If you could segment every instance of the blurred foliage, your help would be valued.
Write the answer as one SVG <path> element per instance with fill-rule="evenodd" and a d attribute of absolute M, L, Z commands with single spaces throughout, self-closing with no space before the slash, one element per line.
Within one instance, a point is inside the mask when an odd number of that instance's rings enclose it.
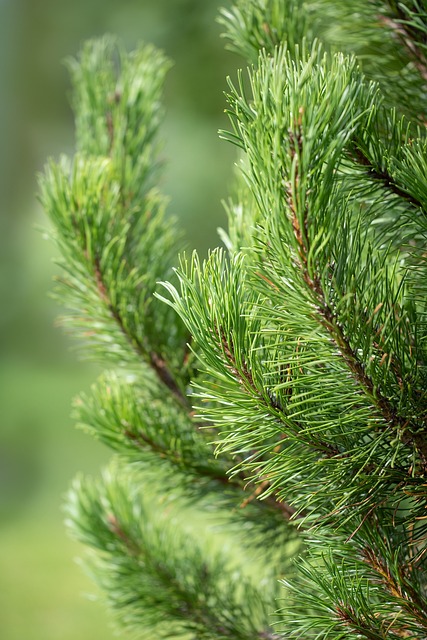
<path fill-rule="evenodd" d="M 75 430 L 69 417 L 72 397 L 95 378 L 96 368 L 78 362 L 65 335 L 52 327 L 59 310 L 47 296 L 55 269 L 52 263 L 53 249 L 34 228 L 47 225 L 36 199 L 36 176 L 49 156 L 73 152 L 73 120 L 68 102 L 69 78 L 62 59 L 76 54 L 85 39 L 107 32 L 116 33 L 129 49 L 141 40 L 153 42 L 175 62 L 166 84 L 165 101 L 167 112 L 163 129 L 165 168 L 163 191 L 171 197 L 170 211 L 181 219 L 188 246 L 204 251 L 217 243 L 216 227 L 224 224 L 225 217 L 219 200 L 226 196 L 232 179 L 233 149 L 218 139 L 217 130 L 225 126 L 224 105 L 225 78 L 237 64 L 234 57 L 224 51 L 216 18 L 220 0 L 36 0 L 0 0 L 0 226 L 0 403 L 0 624 L 2 640 L 13 640 L 27 636 L 34 640 L 109 637 L 104 612 L 79 597 L 79 590 L 92 589 L 71 560 L 75 549 L 62 528 L 61 501 L 75 470 L 96 471 L 109 454 Z"/>

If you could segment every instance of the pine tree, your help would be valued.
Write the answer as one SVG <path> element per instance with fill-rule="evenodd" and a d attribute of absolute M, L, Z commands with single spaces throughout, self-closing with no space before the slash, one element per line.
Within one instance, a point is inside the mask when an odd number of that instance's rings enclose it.
<path fill-rule="evenodd" d="M 92 549 L 88 563 L 120 625 L 140 638 L 249 639 L 312 638 L 425 639 L 427 635 L 426 521 L 427 417 L 427 283 L 427 139 L 425 134 L 427 73 L 427 4 L 421 0 L 353 0 L 236 0 L 234 7 L 220 13 L 228 46 L 245 58 L 250 68 L 229 81 L 228 109 L 232 127 L 221 135 L 241 150 L 234 198 L 228 202 L 229 230 L 220 232 L 223 245 L 204 259 L 179 253 L 179 224 L 164 215 L 165 202 L 157 187 L 161 88 L 169 64 L 162 53 L 144 45 L 128 56 L 113 37 L 87 43 L 78 59 L 70 62 L 77 133 L 76 157 L 50 163 L 41 182 L 42 201 L 54 227 L 53 236 L 63 255 L 57 293 L 69 310 L 64 322 L 79 338 L 83 353 L 102 361 L 106 370 L 92 390 L 74 403 L 77 422 L 116 452 L 101 479 L 77 478 L 67 505 L 68 521 L 75 535 Z"/>

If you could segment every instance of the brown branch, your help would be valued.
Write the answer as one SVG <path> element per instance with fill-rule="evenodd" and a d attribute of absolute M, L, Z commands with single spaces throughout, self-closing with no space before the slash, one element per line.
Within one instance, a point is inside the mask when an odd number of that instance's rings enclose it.
<path fill-rule="evenodd" d="M 401 434 L 402 440 L 405 444 L 412 444 L 417 449 L 421 459 L 423 471 L 427 471 L 427 440 L 423 433 L 417 433 L 417 425 L 412 425 L 410 420 L 398 415 L 396 409 L 382 393 L 365 370 L 364 364 L 360 361 L 356 352 L 353 348 L 336 314 L 328 303 L 319 275 L 315 272 L 310 274 L 308 267 L 309 244 L 307 231 L 308 225 L 308 214 L 307 203 L 302 214 L 302 223 L 299 218 L 300 213 L 298 201 L 294 198 L 292 185 L 288 185 L 287 192 L 288 205 L 290 210 L 293 229 L 298 248 L 299 264 L 303 278 L 311 291 L 316 302 L 317 318 L 321 325 L 327 330 L 354 378 L 359 384 L 372 403 L 376 406 L 386 423 L 393 429 Z M 297 134 L 290 132 L 290 144 L 292 159 L 298 163 L 295 169 L 295 181 L 297 187 L 300 179 L 298 160 L 302 152 L 303 138 L 301 123 L 297 123 Z"/>
<path fill-rule="evenodd" d="M 173 454 L 171 457 L 170 453 L 172 453 L 167 451 L 146 434 L 140 430 L 136 433 L 127 428 L 123 433 L 125 437 L 133 443 L 140 449 L 145 450 L 147 447 L 158 454 L 162 459 L 171 458 L 174 462 L 178 463 L 182 462 L 182 457 L 176 452 L 172 452 Z"/>
<path fill-rule="evenodd" d="M 427 630 L 427 603 L 420 595 L 410 583 L 403 567 L 398 564 L 397 569 L 399 575 L 398 579 L 394 576 L 386 562 L 371 548 L 364 548 L 362 555 L 365 562 L 379 577 L 379 581 L 387 590 L 392 596 L 398 600 L 398 605 L 414 618 L 416 622 L 425 633 Z"/>
<path fill-rule="evenodd" d="M 263 502 L 282 512 L 286 520 L 290 520 L 296 515 L 296 509 L 287 503 L 280 501 L 273 495 L 269 495 L 262 499 Z M 247 497 L 241 504 L 240 507 L 244 508 L 254 500 L 258 500 L 262 495 L 270 486 L 269 480 L 265 480 L 258 484 L 252 494 Z M 243 488 L 244 491 L 248 485 L 248 483 Z M 304 516 L 302 513 L 300 517 Z"/>
<path fill-rule="evenodd" d="M 395 183 L 392 176 L 385 170 L 374 167 L 370 160 L 360 147 L 355 144 L 352 149 L 353 159 L 361 165 L 367 168 L 367 175 L 372 179 L 382 184 L 386 188 L 394 194 L 405 200 L 411 204 L 423 210 L 423 203 L 419 200 L 404 190 Z"/>
<path fill-rule="evenodd" d="M 257 387 L 253 379 L 253 377 L 245 360 L 243 354 L 241 356 L 242 366 L 239 367 L 236 360 L 234 346 L 231 335 L 227 338 L 222 327 L 216 332 L 221 341 L 221 346 L 228 362 L 228 367 L 243 388 L 247 390 L 259 400 L 263 404 L 268 406 L 276 412 L 285 415 L 285 410 L 281 403 L 274 397 L 272 393 L 267 392 L 268 404 L 266 398 Z M 314 444 L 310 445 L 323 454 L 326 452 L 327 457 L 331 457 L 340 455 L 340 450 L 325 442 L 318 441 Z M 286 437 L 286 433 L 282 433 L 282 438 Z M 283 420 L 278 418 L 282 426 Z M 298 427 L 298 423 L 293 423 Z M 302 426 L 298 428 L 302 430 Z"/>
<path fill-rule="evenodd" d="M 332 337 L 349 369 L 368 397 L 381 413 L 384 420 L 391 428 L 401 434 L 402 442 L 416 447 L 421 458 L 423 470 L 427 471 L 427 440 L 424 433 L 417 433 L 417 425 L 412 425 L 411 420 L 397 414 L 396 409 L 375 385 L 373 381 L 358 358 L 356 351 L 352 348 L 349 340 L 345 334 L 344 330 L 336 315 L 327 303 L 318 277 L 314 275 L 313 290 L 319 303 L 318 310 L 321 319 L 320 321 Z"/>
<path fill-rule="evenodd" d="M 207 600 L 203 591 L 189 591 L 180 578 L 179 574 L 153 555 L 150 555 L 150 549 L 145 553 L 138 543 L 130 538 L 123 528 L 117 517 L 112 512 L 106 515 L 107 526 L 116 538 L 125 545 L 126 550 L 130 557 L 136 560 L 144 555 L 148 570 L 155 574 L 166 586 L 170 591 L 171 585 L 179 599 L 179 607 L 181 615 L 194 620 L 196 624 L 222 637 L 236 638 L 232 626 L 224 626 L 216 616 L 218 612 Z M 205 585 L 212 584 L 211 572 L 207 565 L 203 564 L 197 571 L 202 579 L 200 584 Z M 280 640 L 281 636 L 268 629 L 262 629 L 254 636 L 260 640 Z M 192 632 L 195 624 L 191 624 Z"/>
<path fill-rule="evenodd" d="M 107 515 L 107 523 L 110 530 L 125 546 L 129 554 L 133 557 L 137 557 L 140 555 L 141 551 L 137 544 L 126 534 L 117 518 L 114 514 L 111 513 Z"/>
<path fill-rule="evenodd" d="M 230 335 L 227 340 L 224 329 L 221 327 L 215 331 L 221 342 L 221 346 L 228 362 L 228 367 L 241 385 L 265 405 L 267 400 L 264 395 L 258 390 L 248 366 L 242 354 L 241 357 L 242 365 L 239 369 L 235 355 L 233 342 Z M 263 498 L 263 494 L 270 486 L 270 479 L 264 478 L 251 495 L 242 502 L 241 507 L 243 508 L 255 499 L 260 499 L 281 511 L 287 520 L 295 519 L 296 510 L 285 502 L 278 500 L 275 493 Z M 306 443 L 319 452 L 329 458 L 340 455 L 339 449 L 328 443 L 319 441 L 315 443 Z M 277 412 L 284 413 L 283 407 L 268 393 L 268 399 L 270 408 Z M 302 518 L 307 514 L 300 512 L 299 517 Z M 282 440 L 288 436 L 284 433 L 282 433 Z M 241 487 L 244 491 L 248 483 Z M 243 472 L 242 478 L 246 481 L 246 477 Z M 281 426 L 284 422 L 279 418 Z M 275 450 L 282 445 L 278 444 Z M 253 482 L 250 478 L 249 483 Z M 298 423 L 294 424 L 298 427 Z"/>
<path fill-rule="evenodd" d="M 167 367 L 166 362 L 155 352 L 153 351 L 149 353 L 149 363 L 159 379 L 173 394 L 183 407 L 187 409 L 189 408 L 189 404 L 187 396 L 182 393 L 172 374 Z"/>
<path fill-rule="evenodd" d="M 108 153 L 111 154 L 113 147 L 115 139 L 115 134 L 113 118 L 113 113 L 111 109 L 106 111 L 105 119 L 108 136 L 109 142 L 109 146 Z M 116 90 L 115 92 L 108 97 L 108 103 L 112 108 L 114 104 L 117 105 L 119 104 L 122 96 L 120 91 Z"/>
<path fill-rule="evenodd" d="M 235 481 L 224 472 L 220 473 L 206 466 L 202 467 L 187 460 L 179 452 L 169 450 L 148 436 L 147 434 L 140 430 L 136 433 L 127 428 L 124 432 L 125 437 L 131 441 L 142 450 L 145 450 L 147 447 L 159 455 L 161 458 L 170 460 L 172 463 L 188 467 L 190 465 L 197 473 L 202 474 L 206 477 L 215 480 L 224 485 L 237 487 L 240 489 L 244 489 L 241 484 Z"/>
<path fill-rule="evenodd" d="M 149 353 L 137 336 L 131 334 L 125 325 L 122 317 L 117 308 L 113 305 L 106 286 L 103 279 L 99 258 L 95 256 L 94 263 L 94 272 L 95 280 L 100 297 L 107 307 L 112 317 L 115 321 L 121 332 L 138 356 L 147 362 L 155 373 L 160 382 L 168 388 L 182 407 L 188 410 L 189 406 L 188 398 L 184 395 L 174 377 L 167 367 L 165 362 L 160 355 L 153 351 Z"/>
<path fill-rule="evenodd" d="M 129 428 L 123 432 L 126 437 L 141 449 L 145 450 L 147 447 L 159 455 L 162 459 L 168 459 L 175 464 L 183 464 L 187 461 L 176 451 L 170 452 L 140 430 L 136 433 Z M 192 466 L 197 473 L 226 486 L 236 489 L 244 493 L 253 486 L 253 480 L 250 479 L 242 472 L 236 476 L 230 476 L 225 472 L 221 474 L 206 466 L 202 467 L 196 464 Z M 274 495 L 270 495 L 261 500 L 261 502 L 276 510 L 280 511 L 284 516 L 289 521 L 296 512 L 294 508 L 284 502 L 278 500 Z M 263 491 L 268 488 L 269 482 L 263 482 L 255 488 L 254 492 L 240 504 L 240 508 L 244 508 L 255 499 L 260 498 Z"/>
<path fill-rule="evenodd" d="M 388 638 L 388 631 L 382 631 L 377 628 L 373 628 L 364 617 L 360 616 L 353 606 L 347 603 L 341 602 L 336 605 L 335 610 L 338 619 L 347 626 L 355 633 L 363 636 L 369 640 L 378 640 L 379 637 L 385 640 Z"/>
<path fill-rule="evenodd" d="M 138 355 L 147 360 L 161 382 L 168 387 L 175 397 L 187 411 L 189 407 L 188 399 L 182 393 L 162 358 L 155 352 L 148 353 L 139 340 L 128 332 L 118 311 L 112 304 L 102 277 L 99 260 L 95 258 L 95 278 L 99 294 L 101 298 L 108 308 L 110 312 L 126 339 L 132 346 Z M 195 466 L 196 471 L 222 484 L 236 488 L 244 492 L 251 481 L 242 473 L 240 482 L 225 474 L 218 474 L 207 468 L 202 468 Z M 142 448 L 148 447 L 162 457 L 171 459 L 171 454 L 141 431 L 137 434 L 128 429 L 123 434 L 129 439 Z M 293 508 L 273 496 L 267 496 L 264 501 L 269 506 L 282 512 L 286 519 L 290 519 L 295 512 Z M 243 368 L 245 380 L 250 383 L 252 390 L 258 392 L 245 362 Z M 175 452 L 173 462 L 178 463 L 185 461 Z M 227 348 L 228 357 L 233 361 L 235 366 L 234 354 Z M 194 423 L 190 412 L 188 414 L 190 420 Z M 242 377 L 239 382 L 245 383 Z M 237 369 L 233 370 L 237 374 Z"/>

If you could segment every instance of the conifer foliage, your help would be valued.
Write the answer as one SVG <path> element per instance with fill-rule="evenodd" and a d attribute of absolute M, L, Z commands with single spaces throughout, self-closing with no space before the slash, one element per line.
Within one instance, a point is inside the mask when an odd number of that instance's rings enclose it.
<path fill-rule="evenodd" d="M 220 134 L 240 149 L 236 195 L 228 202 L 229 230 L 220 232 L 223 245 L 204 259 L 179 253 L 178 223 L 164 215 L 164 198 L 156 189 L 161 88 L 169 62 L 149 45 L 127 55 L 113 37 L 88 43 L 77 60 L 71 61 L 77 134 L 77 155 L 49 165 L 41 182 L 41 196 L 62 256 L 57 293 L 68 309 L 64 322 L 79 338 L 83 353 L 103 361 L 106 370 L 89 393 L 75 400 L 76 421 L 116 452 L 102 479 L 78 478 L 71 491 L 66 512 L 72 532 L 92 549 L 88 561 L 119 624 L 139 638 L 250 639 L 312 638 L 423 639 L 427 638 L 427 304 L 427 135 L 427 4 L 420 0 L 354 0 L 239 0 L 220 15 L 228 45 L 251 66 L 228 84 L 229 131 Z"/>

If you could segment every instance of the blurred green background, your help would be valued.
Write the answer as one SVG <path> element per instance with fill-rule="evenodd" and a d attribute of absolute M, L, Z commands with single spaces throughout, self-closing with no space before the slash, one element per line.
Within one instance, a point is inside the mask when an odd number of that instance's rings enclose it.
<path fill-rule="evenodd" d="M 91 603 L 84 593 L 94 593 L 94 587 L 74 561 L 81 549 L 68 539 L 62 523 L 61 502 L 72 477 L 78 470 L 95 473 L 108 458 L 110 453 L 73 427 L 69 409 L 73 396 L 90 385 L 98 373 L 96 367 L 77 361 L 69 339 L 53 326 L 60 309 L 47 296 L 55 269 L 53 248 L 34 227 L 48 225 L 37 202 L 36 174 L 42 170 L 46 157 L 73 152 L 73 120 L 68 104 L 69 81 L 62 60 L 69 55 L 75 55 L 86 38 L 109 32 L 118 34 L 130 49 L 140 40 L 155 42 L 175 61 L 165 89 L 167 114 L 163 130 L 167 163 L 162 190 L 171 196 L 170 211 L 180 217 L 190 246 L 204 251 L 217 243 L 216 226 L 226 224 L 220 201 L 231 187 L 235 150 L 217 138 L 217 129 L 227 125 L 224 110 L 225 76 L 236 68 L 237 60 L 225 52 L 216 20 L 220 0 L 5 0 L 0 1 L 0 300 L 0 551 L 0 636 L 2 640 L 63 640 L 113 638 L 107 615 L 99 603 Z"/>

